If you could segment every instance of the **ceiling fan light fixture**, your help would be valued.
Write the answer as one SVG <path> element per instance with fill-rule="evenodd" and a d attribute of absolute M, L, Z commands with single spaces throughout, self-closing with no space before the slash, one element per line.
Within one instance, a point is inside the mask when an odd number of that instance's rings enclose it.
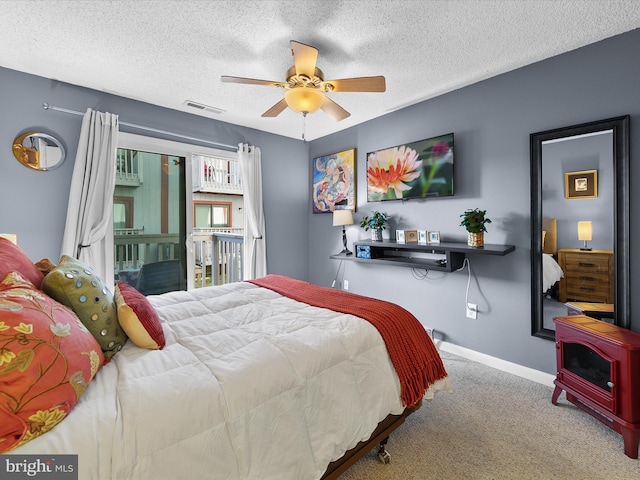
<path fill-rule="evenodd" d="M 325 96 L 323 92 L 315 88 L 305 87 L 297 87 L 286 90 L 285 94 L 285 100 L 289 108 L 300 113 L 313 113 L 321 107 L 325 100 Z"/>
<path fill-rule="evenodd" d="M 350 116 L 349 112 L 324 94 L 330 92 L 382 92 L 386 91 L 385 80 L 384 76 L 346 78 L 324 81 L 324 74 L 316 65 L 318 50 L 314 47 L 291 40 L 290 43 L 294 64 L 287 72 L 286 82 L 281 82 L 240 77 L 222 76 L 221 81 L 228 83 L 235 83 L 276 87 L 285 89 L 284 97 L 261 115 L 263 117 L 272 118 L 277 116 L 284 111 L 287 107 L 296 112 L 306 115 L 321 109 L 335 121 L 341 121 Z"/>

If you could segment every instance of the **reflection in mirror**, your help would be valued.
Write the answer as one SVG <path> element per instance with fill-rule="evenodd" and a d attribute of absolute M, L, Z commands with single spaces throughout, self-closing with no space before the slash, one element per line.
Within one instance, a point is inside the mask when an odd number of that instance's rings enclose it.
<path fill-rule="evenodd" d="M 29 168 L 41 171 L 47 171 L 59 167 L 63 162 L 65 158 L 65 149 L 61 142 L 53 136 L 44 133 L 36 132 L 27 132 L 15 138 L 13 145 L 13 152 L 18 161 Z"/>
<path fill-rule="evenodd" d="M 629 323 L 629 254 L 628 209 L 629 115 L 611 119 L 531 134 L 532 318 L 532 335 L 550 339 L 555 339 L 553 317 L 576 313 L 582 313 L 628 328 Z"/>
<path fill-rule="evenodd" d="M 591 311 L 598 308 L 598 317 L 613 319 L 613 228 L 614 191 L 613 172 L 613 131 L 607 130 L 591 134 L 555 139 L 542 142 L 542 189 L 543 239 L 542 245 L 543 301 L 543 327 L 555 331 L 554 317 L 567 315 L 566 302 L 595 303 L 604 305 L 591 306 Z"/>

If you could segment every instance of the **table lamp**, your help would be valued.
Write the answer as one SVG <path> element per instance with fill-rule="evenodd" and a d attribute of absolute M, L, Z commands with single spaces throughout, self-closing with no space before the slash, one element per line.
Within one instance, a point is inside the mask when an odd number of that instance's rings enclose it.
<path fill-rule="evenodd" d="M 12 242 L 12 243 L 17 244 L 17 236 L 16 234 L 0 233 L 0 237 L 2 237 L 6 238 Z"/>
<path fill-rule="evenodd" d="M 579 250 L 589 251 L 592 249 L 588 247 L 588 241 L 592 240 L 592 221 L 578 221 L 578 240 L 584 241 L 584 246 Z"/>
<path fill-rule="evenodd" d="M 347 255 L 352 255 L 352 253 L 347 247 L 347 238 L 346 233 L 345 226 L 354 224 L 352 212 L 351 210 L 344 209 L 342 210 L 334 210 L 333 215 L 333 226 L 342 226 L 343 250 L 338 254 Z"/>

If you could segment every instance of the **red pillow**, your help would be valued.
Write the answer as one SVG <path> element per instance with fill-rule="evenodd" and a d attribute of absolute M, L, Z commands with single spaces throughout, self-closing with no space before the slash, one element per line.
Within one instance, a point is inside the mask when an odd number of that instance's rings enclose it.
<path fill-rule="evenodd" d="M 5 452 L 49 431 L 68 414 L 97 372 L 104 359 L 100 346 L 72 311 L 50 298 L 16 273 L 12 271 L 0 284 L 0 393 L 0 453 Z"/>
<path fill-rule="evenodd" d="M 0 237 L 0 280 L 4 279 L 8 273 L 13 271 L 17 272 L 25 279 L 32 283 L 36 288 L 40 289 L 44 276 L 40 270 L 20 247 L 4 237 Z"/>
<path fill-rule="evenodd" d="M 138 347 L 150 349 L 162 349 L 165 345 L 165 338 L 161 323 L 158 314 L 149 302 L 147 298 L 133 287 L 121 281 L 115 286 L 114 297 L 117 308 L 118 321 L 121 327 L 129 337 Z"/>

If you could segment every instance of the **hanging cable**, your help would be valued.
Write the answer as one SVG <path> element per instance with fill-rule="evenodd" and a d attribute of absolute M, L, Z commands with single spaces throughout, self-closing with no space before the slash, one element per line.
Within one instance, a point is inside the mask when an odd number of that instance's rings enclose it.
<path fill-rule="evenodd" d="M 345 267 L 344 266 L 344 260 L 340 260 L 334 279 L 331 285 L 332 288 L 334 288 L 338 280 L 340 273 L 341 268 Z"/>
<path fill-rule="evenodd" d="M 425 268 L 421 268 L 413 267 L 411 270 L 413 277 L 418 280 L 423 280 L 427 278 L 430 270 Z"/>
<path fill-rule="evenodd" d="M 465 303 L 467 307 L 467 309 L 469 304 L 468 299 L 471 276 L 471 271 L 470 260 L 466 256 L 463 263 L 463 266 L 456 270 L 456 272 L 463 270 L 466 266 L 468 269 L 468 277 L 465 296 Z"/>

